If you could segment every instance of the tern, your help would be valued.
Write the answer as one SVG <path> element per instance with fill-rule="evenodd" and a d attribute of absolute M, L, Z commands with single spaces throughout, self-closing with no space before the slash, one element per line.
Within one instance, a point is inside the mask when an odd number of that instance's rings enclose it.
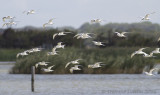
<path fill-rule="evenodd" d="M 81 33 L 77 34 L 73 37 L 77 37 L 77 39 L 81 39 L 79 38 L 83 39 L 92 38 L 89 34 L 94 34 L 92 33 Z"/>
<path fill-rule="evenodd" d="M 49 62 L 41 61 L 43 62 L 39 62 L 35 64 L 35 67 L 38 68 L 38 65 L 42 65 L 46 66 L 49 65 L 45 63 L 51 63 Z"/>
<path fill-rule="evenodd" d="M 9 27 L 7 26 L 17 25 L 17 23 L 13 21 L 5 23 L 4 23 L 2 27 L 6 26 Z"/>
<path fill-rule="evenodd" d="M 40 69 L 45 72 L 53 72 L 55 70 L 51 70 L 55 65 L 51 66 L 46 69 L 44 68 Z"/>
<path fill-rule="evenodd" d="M 146 14 L 144 18 L 143 16 L 141 20 L 150 20 L 149 16 L 152 14 L 156 13 L 154 11 L 153 13 L 147 14 Z"/>
<path fill-rule="evenodd" d="M 2 26 L 2 27 L 7 26 L 7 27 L 11 24 L 9 23 L 4 23 Z"/>
<path fill-rule="evenodd" d="M 131 54 L 131 59 L 134 55 L 138 54 L 142 54 L 145 55 L 146 53 L 142 51 L 147 48 L 141 48 L 137 51 L 136 51 Z"/>
<path fill-rule="evenodd" d="M 48 25 L 53 25 L 53 22 L 54 18 L 53 18 L 51 19 L 47 22 L 48 23 L 43 24 L 43 28 L 45 28 L 47 24 Z"/>
<path fill-rule="evenodd" d="M 76 59 L 76 60 L 68 62 L 65 67 L 66 68 L 71 64 L 79 64 L 79 62 L 78 61 L 83 59 Z"/>
<path fill-rule="evenodd" d="M 158 65 L 154 65 L 152 69 L 148 70 L 150 71 L 148 73 L 146 69 L 149 67 L 147 66 L 145 66 L 143 70 L 143 73 L 149 76 L 154 76 L 155 74 L 153 73 L 158 73 L 158 72 L 160 69 Z"/>
<path fill-rule="evenodd" d="M 56 33 L 53 35 L 53 39 L 57 36 L 63 36 L 67 34 L 65 33 L 72 33 L 70 32 L 58 32 L 60 33 Z"/>
<path fill-rule="evenodd" d="M 16 57 L 18 58 L 21 54 L 22 58 L 23 56 L 28 55 L 26 51 L 23 52 L 19 53 L 18 53 Z"/>
<path fill-rule="evenodd" d="M 33 48 L 32 51 L 34 52 L 38 52 L 42 50 L 44 48 Z"/>
<path fill-rule="evenodd" d="M 97 19 L 93 19 L 92 18 L 91 23 L 102 23 L 100 22 L 104 21 L 106 20 Z"/>
<path fill-rule="evenodd" d="M 5 23 L 6 19 L 14 20 L 13 19 L 17 17 L 7 16 L 2 18 Z"/>
<path fill-rule="evenodd" d="M 88 65 L 88 68 L 98 68 L 102 67 L 101 64 L 102 63 L 104 62 L 96 62 L 96 63 L 92 65 Z"/>
<path fill-rule="evenodd" d="M 114 32 L 116 33 L 118 37 L 127 37 L 123 34 L 125 34 L 129 32 L 124 32 L 118 33 L 120 32 Z"/>
<path fill-rule="evenodd" d="M 35 14 L 35 11 L 33 10 L 28 10 L 30 11 L 25 11 L 22 13 L 27 13 L 27 15 L 31 14 Z"/>
<path fill-rule="evenodd" d="M 94 45 L 100 46 L 104 46 L 106 45 L 102 44 L 104 42 L 96 41 L 91 41 L 95 44 Z"/>
<path fill-rule="evenodd" d="M 74 70 L 81 70 L 81 69 L 77 67 L 82 65 L 75 65 L 75 66 L 70 68 L 69 71 L 70 69 L 70 73 L 73 73 Z"/>

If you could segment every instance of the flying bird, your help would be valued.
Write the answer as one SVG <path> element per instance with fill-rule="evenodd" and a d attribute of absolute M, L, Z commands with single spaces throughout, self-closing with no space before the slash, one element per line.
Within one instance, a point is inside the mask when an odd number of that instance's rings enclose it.
<path fill-rule="evenodd" d="M 82 70 L 78 67 L 82 65 L 74 65 L 76 66 L 72 67 L 69 69 L 70 73 L 73 73 L 73 71 L 78 70 Z"/>
<path fill-rule="evenodd" d="M 68 62 L 65 67 L 66 68 L 71 64 L 79 64 L 79 62 L 78 61 L 83 59 L 76 59 L 76 60 Z"/>
<path fill-rule="evenodd" d="M 154 11 L 153 13 L 147 14 L 143 17 L 142 18 L 141 20 L 150 20 L 149 16 L 152 14 L 156 13 Z"/>
<path fill-rule="evenodd" d="M 43 24 L 43 28 L 45 28 L 47 24 L 48 25 L 53 25 L 53 22 L 54 18 L 51 19 L 46 23 Z"/>
<path fill-rule="evenodd" d="M 91 41 L 95 44 L 93 45 L 100 46 L 104 46 L 106 45 L 102 44 L 104 42 L 96 41 Z"/>
<path fill-rule="evenodd" d="M 53 72 L 55 70 L 51 70 L 55 65 L 51 66 L 46 69 L 44 68 L 40 69 L 45 72 Z"/>
<path fill-rule="evenodd" d="M 120 32 L 114 32 L 116 33 L 118 37 L 127 37 L 123 34 L 125 34 L 129 32 L 124 32 L 118 33 Z"/>
<path fill-rule="evenodd" d="M 19 53 L 18 53 L 16 57 L 18 58 L 21 54 L 22 57 L 28 55 L 26 51 L 23 52 Z"/>
<path fill-rule="evenodd" d="M 88 65 L 88 68 L 98 68 L 102 67 L 101 64 L 102 63 L 104 62 L 96 62 L 96 63 L 92 65 Z"/>
<path fill-rule="evenodd" d="M 31 14 L 35 14 L 35 10 L 28 10 L 30 11 L 26 11 L 22 12 L 27 14 L 27 15 Z"/>
<path fill-rule="evenodd" d="M 77 34 L 72 38 L 77 37 L 77 39 L 81 39 L 79 38 L 84 39 L 91 38 L 93 37 L 89 35 L 94 33 L 79 33 Z"/>
<path fill-rule="evenodd" d="M 38 65 L 42 65 L 47 66 L 49 64 L 46 64 L 51 62 L 47 62 L 43 61 L 41 62 L 39 62 L 35 64 L 35 67 L 38 68 Z"/>
<path fill-rule="evenodd" d="M 131 59 L 134 55 L 138 54 L 142 54 L 145 55 L 146 53 L 142 51 L 147 48 L 140 48 L 140 49 L 136 51 L 131 54 Z"/>
<path fill-rule="evenodd" d="M 106 20 L 98 19 L 93 19 L 92 18 L 91 23 L 102 23 L 100 22 L 104 21 Z"/>
<path fill-rule="evenodd" d="M 60 33 L 56 33 L 53 35 L 53 39 L 55 39 L 56 36 L 63 36 L 67 34 L 68 33 L 72 33 L 70 32 L 58 32 Z"/>
<path fill-rule="evenodd" d="M 12 20 L 17 17 L 7 16 L 2 18 L 3 22 L 7 21 L 6 20 L 6 19 L 11 20 Z"/>
<path fill-rule="evenodd" d="M 143 73 L 149 76 L 154 76 L 157 72 L 158 74 L 158 72 L 160 69 L 159 65 L 154 65 L 152 69 L 149 70 L 149 72 L 147 72 L 147 69 L 149 69 L 148 66 L 145 66 L 143 70 Z"/>

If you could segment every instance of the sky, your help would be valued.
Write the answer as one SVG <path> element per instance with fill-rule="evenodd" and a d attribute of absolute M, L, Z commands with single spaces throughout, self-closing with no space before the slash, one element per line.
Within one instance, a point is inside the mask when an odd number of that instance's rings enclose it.
<path fill-rule="evenodd" d="M 101 23 L 103 24 L 110 23 L 126 23 L 141 22 L 140 17 L 140 16 L 144 16 L 149 13 L 156 12 L 156 13 L 150 16 L 151 20 L 150 21 L 154 23 L 160 23 L 160 0 L 1 0 L 0 12 L 0 18 L 4 17 L 5 16 L 14 16 L 16 17 L 15 22 L 16 20 L 18 24 L 14 27 L 18 27 L 31 26 L 40 27 L 50 19 L 55 18 L 53 27 L 58 27 L 71 26 L 75 28 L 79 28 L 83 23 L 90 22 L 91 19 L 102 19 L 106 21 Z M 31 15 L 29 15 L 23 14 L 23 11 L 27 11 L 33 9 L 34 9 L 36 13 Z M 0 20 L 0 25 L 3 25 L 4 21 Z"/>

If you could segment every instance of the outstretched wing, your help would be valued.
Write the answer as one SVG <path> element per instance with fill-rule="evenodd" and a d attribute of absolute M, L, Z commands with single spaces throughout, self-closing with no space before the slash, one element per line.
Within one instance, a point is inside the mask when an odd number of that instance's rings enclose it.
<path fill-rule="evenodd" d="M 146 18 L 148 18 L 150 14 L 146 14 L 145 17 Z"/>
<path fill-rule="evenodd" d="M 154 68 L 150 70 L 149 73 L 152 74 L 154 73 L 152 72 L 158 69 L 156 68 Z"/>
<path fill-rule="evenodd" d="M 56 37 L 57 33 L 56 33 L 53 35 L 53 39 Z"/>
<path fill-rule="evenodd" d="M 4 17 L 2 18 L 5 23 L 5 21 L 6 17 Z"/>
<path fill-rule="evenodd" d="M 143 50 L 147 48 L 141 48 L 137 51 L 142 51 Z"/>
<path fill-rule="evenodd" d="M 133 52 L 131 55 L 131 58 L 137 53 Z"/>
<path fill-rule="evenodd" d="M 53 20 L 53 18 L 48 21 L 50 22 L 54 21 Z"/>
<path fill-rule="evenodd" d="M 121 34 L 123 35 L 129 32 L 122 32 Z"/>
<path fill-rule="evenodd" d="M 16 56 L 18 58 L 20 54 L 19 52 Z"/>
<path fill-rule="evenodd" d="M 50 69 L 54 67 L 55 65 L 51 66 L 47 68 Z"/>
<path fill-rule="evenodd" d="M 65 68 L 69 67 L 67 66 L 71 64 L 71 62 L 68 62 L 65 67 Z"/>
<path fill-rule="evenodd" d="M 37 69 L 39 64 L 37 63 L 36 63 L 35 66 Z"/>
<path fill-rule="evenodd" d="M 43 28 L 45 28 L 47 24 L 46 22 L 44 25 L 43 23 Z"/>
<path fill-rule="evenodd" d="M 52 47 L 52 52 L 55 52 L 56 51 L 56 47 L 54 47 L 53 49 Z"/>

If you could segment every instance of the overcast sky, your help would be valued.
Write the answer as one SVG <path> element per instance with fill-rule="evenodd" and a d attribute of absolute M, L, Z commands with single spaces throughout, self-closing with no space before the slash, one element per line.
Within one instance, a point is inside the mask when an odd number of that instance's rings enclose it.
<path fill-rule="evenodd" d="M 151 20 L 151 22 L 156 23 L 160 23 L 160 0 L 1 0 L 0 11 L 0 17 L 8 16 L 8 15 L 12 16 L 16 16 L 16 21 L 20 21 L 16 27 L 30 26 L 43 27 L 41 26 L 51 18 L 55 18 L 53 27 L 72 26 L 76 28 L 80 27 L 83 23 L 88 22 L 92 19 L 96 19 L 98 18 L 106 20 L 106 22 L 102 24 L 108 23 L 111 22 L 125 23 L 125 22 L 129 23 L 136 22 L 140 22 L 140 18 L 137 17 L 144 16 L 148 13 L 156 12 L 156 13 L 150 16 Z M 26 10 L 30 10 L 33 9 L 37 12 L 33 15 L 26 15 L 22 13 L 22 12 Z M 3 21 L 1 19 L 0 24 L 1 25 L 3 25 Z"/>

